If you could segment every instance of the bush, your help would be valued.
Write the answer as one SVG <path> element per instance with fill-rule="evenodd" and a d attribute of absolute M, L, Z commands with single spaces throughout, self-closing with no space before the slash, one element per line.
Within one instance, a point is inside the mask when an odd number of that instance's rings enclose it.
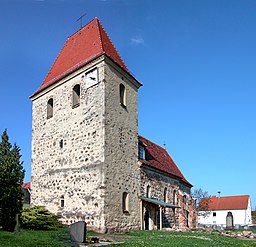
<path fill-rule="evenodd" d="M 24 208 L 21 215 L 21 226 L 23 229 L 40 230 L 54 230 L 58 229 L 63 226 L 59 221 L 57 216 L 50 212 L 43 206 L 34 206 L 36 207 L 28 208 Z"/>

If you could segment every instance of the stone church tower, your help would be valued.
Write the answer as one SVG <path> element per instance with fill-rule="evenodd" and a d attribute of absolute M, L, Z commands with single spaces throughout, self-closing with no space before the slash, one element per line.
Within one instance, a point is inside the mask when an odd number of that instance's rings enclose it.
<path fill-rule="evenodd" d="M 96 17 L 91 22 L 69 37 L 39 89 L 31 96 L 32 104 L 32 169 L 31 186 L 32 192 L 31 205 L 44 205 L 52 212 L 60 216 L 64 223 L 69 224 L 83 219 L 92 230 L 104 231 L 139 229 L 139 212 L 138 197 L 140 187 L 138 157 L 138 89 L 141 85 L 130 73 L 99 21 Z"/>

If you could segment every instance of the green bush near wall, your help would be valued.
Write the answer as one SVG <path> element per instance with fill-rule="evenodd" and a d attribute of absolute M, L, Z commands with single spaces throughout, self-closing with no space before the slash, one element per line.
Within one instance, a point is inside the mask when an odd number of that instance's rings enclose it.
<path fill-rule="evenodd" d="M 54 230 L 58 229 L 63 226 L 59 221 L 57 216 L 50 212 L 43 206 L 34 206 L 36 207 L 28 208 L 24 208 L 21 215 L 21 228 L 25 229 L 38 230 Z"/>

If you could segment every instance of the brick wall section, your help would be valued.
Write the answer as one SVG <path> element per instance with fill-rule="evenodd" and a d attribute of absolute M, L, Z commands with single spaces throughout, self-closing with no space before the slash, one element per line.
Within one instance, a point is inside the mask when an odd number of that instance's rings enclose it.
<path fill-rule="evenodd" d="M 140 170 L 141 181 L 140 190 L 141 195 L 146 196 L 147 185 L 149 185 L 151 190 L 150 197 L 164 202 L 164 193 L 165 187 L 167 190 L 167 197 L 166 202 L 182 207 L 174 210 L 170 208 L 166 208 L 163 214 L 163 226 L 168 228 L 174 226 L 182 228 L 186 227 L 186 219 L 185 210 L 189 212 L 189 220 L 188 218 L 189 227 L 192 228 L 196 226 L 197 218 L 195 201 L 190 195 L 190 187 L 173 176 L 167 174 L 163 172 L 155 170 L 156 169 L 146 166 L 142 166 Z M 183 198 L 183 194 L 186 194 L 186 200 L 184 204 Z"/>

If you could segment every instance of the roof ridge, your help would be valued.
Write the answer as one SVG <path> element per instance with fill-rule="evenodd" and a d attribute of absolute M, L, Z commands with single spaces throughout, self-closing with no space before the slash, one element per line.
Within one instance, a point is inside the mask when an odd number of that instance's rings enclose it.
<path fill-rule="evenodd" d="M 148 139 L 140 135 L 138 135 L 138 136 L 143 138 L 150 142 L 159 147 L 167 152 L 165 149 L 158 144 L 154 143 L 156 142 L 151 141 Z"/>
<path fill-rule="evenodd" d="M 89 22 L 85 25 L 83 26 L 74 33 L 69 36 L 68 35 L 68 39 L 73 36 L 86 27 L 94 21 L 99 19 L 96 17 L 94 18 Z"/>
<path fill-rule="evenodd" d="M 58 54 L 53 62 L 53 64 L 52 67 L 55 64 L 56 61 L 59 57 L 62 51 L 63 51 L 67 44 L 68 40 L 72 38 L 73 36 L 77 35 L 80 31 L 93 22 L 94 21 L 99 19 L 96 17 L 93 19 L 88 23 L 71 35 L 67 37 L 69 38 L 66 39 L 64 44 L 60 50 Z M 44 82 L 50 73 L 52 69 L 53 68 L 51 67 L 47 74 L 46 75 L 43 81 L 43 82 L 44 84 Z M 55 80 L 58 77 L 56 77 L 54 78 L 47 82 L 49 83 L 46 84 L 51 84 L 51 82 Z M 60 74 L 59 76 L 61 76 Z M 43 86 L 43 84 L 41 85 Z"/>
<path fill-rule="evenodd" d="M 118 63 L 118 61 L 114 61 L 116 62 L 124 69 L 129 73 L 131 72 L 128 69 L 128 68 L 120 55 L 114 44 L 110 38 L 107 32 L 104 28 L 99 20 L 97 19 L 100 35 L 100 37 L 102 48 L 104 53 L 111 57 L 109 53 L 108 55 L 105 49 L 107 49 L 103 46 L 105 45 L 103 41 L 102 40 L 102 34 L 100 29 L 102 29 L 102 30 L 106 35 L 109 41 L 113 47 L 118 56 L 122 63 L 122 64 Z M 121 65 L 123 64 L 123 66 Z"/>
<path fill-rule="evenodd" d="M 224 198 L 237 197 L 250 197 L 250 195 L 236 195 L 232 196 L 219 196 L 221 197 L 214 196 L 210 197 L 213 198 L 211 197 L 215 198 L 216 197 L 218 199 Z"/>
<path fill-rule="evenodd" d="M 60 50 L 48 72 L 39 88 L 31 97 L 42 91 L 76 70 L 87 64 L 101 55 L 104 55 L 108 57 L 116 64 L 130 75 L 136 80 L 129 71 L 123 60 L 117 50 L 112 41 L 96 16 L 94 19 L 67 38 Z"/>
<path fill-rule="evenodd" d="M 68 40 L 69 40 L 71 36 L 67 38 L 63 46 L 60 50 L 58 54 L 54 60 L 52 64 L 54 64 L 51 66 L 53 66 L 59 57 L 61 53 L 64 49 Z M 39 90 L 40 90 L 41 87 L 44 86 L 44 83 L 49 74 L 51 73 L 52 67 L 51 67 L 48 72 L 44 78 L 42 85 L 40 87 L 36 92 Z M 53 80 L 49 80 L 52 81 L 56 78 L 51 79 Z M 47 84 L 52 84 L 48 82 Z"/>
<path fill-rule="evenodd" d="M 140 140 L 139 138 L 145 139 L 145 141 L 151 143 L 151 146 L 155 145 L 154 146 L 157 148 L 159 148 L 158 152 L 160 152 L 160 155 L 163 154 L 165 155 L 164 162 L 163 161 L 159 155 L 154 153 L 155 154 L 150 153 L 154 160 L 161 165 L 166 166 L 167 163 L 168 169 L 168 173 L 172 174 L 180 178 L 183 182 L 192 186 L 189 182 L 185 177 L 174 160 L 173 160 L 171 156 L 166 149 L 144 137 L 140 135 L 138 135 L 138 139 Z M 166 160 L 167 157 L 170 160 Z M 162 170 L 161 168 L 158 169 Z M 173 169 L 170 169 L 171 168 Z"/>
<path fill-rule="evenodd" d="M 174 164 L 177 166 L 176 162 L 174 161 L 166 149 L 157 144 L 153 142 L 148 139 L 141 136 L 143 138 L 147 140 L 155 145 L 167 154 Z M 182 173 L 181 171 L 181 173 L 184 178 L 184 175 Z"/>
<path fill-rule="evenodd" d="M 101 23 L 100 23 L 98 19 L 96 19 L 98 26 L 97 24 L 97 28 L 99 36 L 99 37 L 101 48 L 102 51 L 105 52 L 103 48 L 103 44 L 102 37 L 100 30 Z"/>

